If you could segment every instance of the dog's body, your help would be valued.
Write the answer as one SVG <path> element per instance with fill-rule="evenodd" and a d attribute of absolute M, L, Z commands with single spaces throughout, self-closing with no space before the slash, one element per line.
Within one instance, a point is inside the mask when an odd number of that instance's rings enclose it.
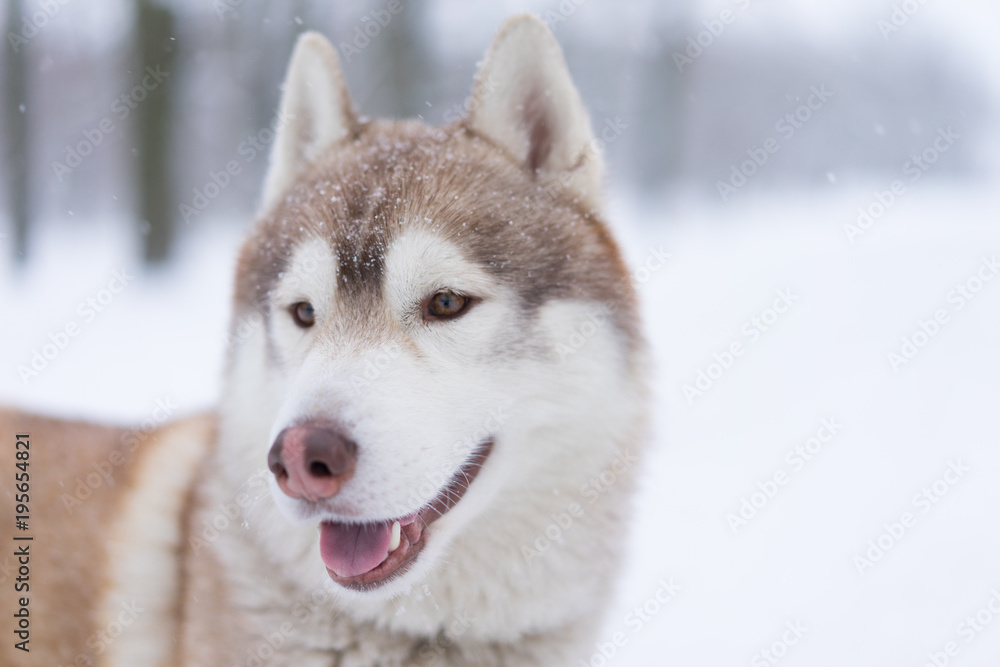
<path fill-rule="evenodd" d="M 587 657 L 621 561 L 631 481 L 645 432 L 644 351 L 629 276 L 599 214 L 600 167 L 587 116 L 552 36 L 536 18 L 516 17 L 501 30 L 479 72 L 468 118 L 442 129 L 413 122 L 362 122 L 353 114 L 332 48 L 315 34 L 301 38 L 290 66 L 261 218 L 240 253 L 225 394 L 218 415 L 173 423 L 131 449 L 120 432 L 0 413 L 3 433 L 30 432 L 34 446 L 36 523 L 46 536 L 34 543 L 37 584 L 31 659 L 4 643 L 3 664 L 71 664 L 152 665 L 568 665 Z M 122 449 L 114 479 L 69 513 L 58 486 Z M 85 543 L 71 563 L 58 550 Z M 71 461 L 55 449 L 82 444 Z M 4 497 L 0 512 L 11 517 L 14 498 Z"/>

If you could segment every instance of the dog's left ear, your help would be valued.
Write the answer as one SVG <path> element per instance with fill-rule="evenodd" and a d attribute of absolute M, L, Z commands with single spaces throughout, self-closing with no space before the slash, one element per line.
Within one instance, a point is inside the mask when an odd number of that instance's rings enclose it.
<path fill-rule="evenodd" d="M 546 25 L 534 15 L 522 14 L 508 20 L 495 37 L 477 74 L 469 114 L 465 122 L 468 128 L 490 139 L 528 169 L 543 177 L 556 175 L 563 184 L 575 186 L 583 195 L 595 197 L 600 189 L 602 172 L 600 156 L 591 147 L 593 136 L 587 111 L 571 78 L 558 43 Z"/>
<path fill-rule="evenodd" d="M 284 84 L 275 141 L 265 182 L 261 210 L 265 211 L 271 208 L 285 191 L 306 168 L 330 147 L 353 133 L 358 121 L 344 83 L 337 54 L 333 46 L 318 32 L 306 32 L 298 39 L 290 61 Z"/>

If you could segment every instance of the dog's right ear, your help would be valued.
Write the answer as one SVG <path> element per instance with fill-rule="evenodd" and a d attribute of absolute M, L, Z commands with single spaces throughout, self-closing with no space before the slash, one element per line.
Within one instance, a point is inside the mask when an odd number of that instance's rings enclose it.
<path fill-rule="evenodd" d="M 469 114 L 464 122 L 468 128 L 489 139 L 530 171 L 542 178 L 558 178 L 564 185 L 574 187 L 580 195 L 596 206 L 602 178 L 602 161 L 599 153 L 591 149 L 593 138 L 588 113 L 570 75 L 558 43 L 546 24 L 532 14 L 521 14 L 511 18 L 501 27 L 477 73 Z"/>
<path fill-rule="evenodd" d="M 265 211 L 271 208 L 304 170 L 330 147 L 353 133 L 358 121 L 344 83 L 338 57 L 334 47 L 318 32 L 306 32 L 298 39 L 292 55 L 284 83 L 275 140 L 265 181 L 261 209 Z"/>

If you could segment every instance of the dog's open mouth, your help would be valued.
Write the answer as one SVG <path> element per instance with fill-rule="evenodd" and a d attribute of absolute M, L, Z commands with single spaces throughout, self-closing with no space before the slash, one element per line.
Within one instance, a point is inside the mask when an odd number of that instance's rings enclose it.
<path fill-rule="evenodd" d="M 407 570 L 416 559 L 425 544 L 425 529 L 452 508 L 463 496 L 479 472 L 492 450 L 494 440 L 490 439 L 481 444 L 434 499 L 418 512 L 397 519 L 373 523 L 354 524 L 324 521 L 319 525 L 320 539 L 320 554 L 330 576 L 336 582 L 348 588 L 362 590 L 379 586 Z"/>

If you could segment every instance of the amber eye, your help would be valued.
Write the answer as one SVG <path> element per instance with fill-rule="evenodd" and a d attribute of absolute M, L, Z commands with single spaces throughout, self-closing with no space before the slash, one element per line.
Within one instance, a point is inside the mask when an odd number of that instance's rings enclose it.
<path fill-rule="evenodd" d="M 299 302 L 292 305 L 290 309 L 293 318 L 296 324 L 302 328 L 308 328 L 314 325 L 315 321 L 315 314 L 313 306 L 307 302 Z"/>
<path fill-rule="evenodd" d="M 467 308 L 471 300 L 467 297 L 455 293 L 450 291 L 442 291 L 433 295 L 428 302 L 426 308 L 426 314 L 429 319 L 442 319 L 453 318 L 463 313 Z"/>

